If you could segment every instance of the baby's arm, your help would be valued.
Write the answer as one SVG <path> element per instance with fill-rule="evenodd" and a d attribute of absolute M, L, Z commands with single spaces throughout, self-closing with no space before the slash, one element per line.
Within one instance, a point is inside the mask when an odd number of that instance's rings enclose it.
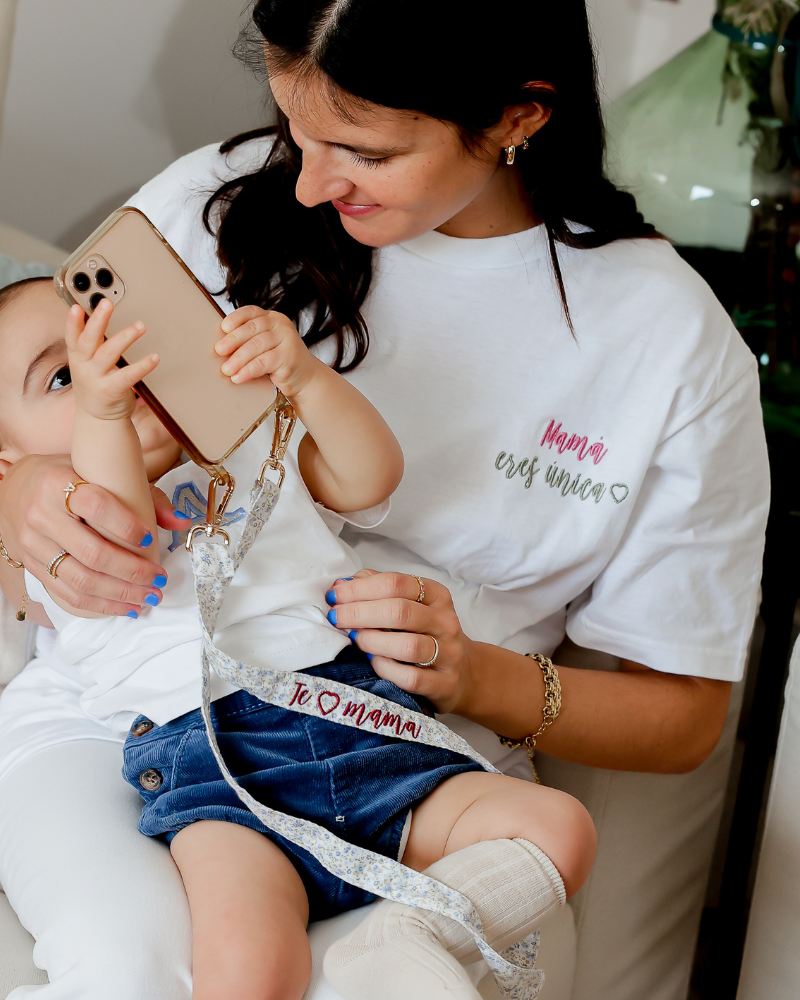
<path fill-rule="evenodd" d="M 279 312 L 267 312 L 255 306 L 245 306 L 230 315 L 222 322 L 223 338 L 216 346 L 217 354 L 229 356 L 222 366 L 222 371 L 238 384 L 266 374 L 292 404 L 308 433 L 301 442 L 298 455 L 301 474 L 313 498 L 334 511 L 346 512 L 369 508 L 385 500 L 397 487 L 403 472 L 402 452 L 393 434 L 374 407 L 352 385 L 309 352 L 291 321 Z"/>
<path fill-rule="evenodd" d="M 158 355 L 153 355 L 120 369 L 116 365 L 123 353 L 143 335 L 145 327 L 138 323 L 114 335 L 108 340 L 103 339 L 114 307 L 104 299 L 86 322 L 80 306 L 72 306 L 67 320 L 66 341 L 76 409 L 72 437 L 72 464 L 80 477 L 109 491 L 148 525 L 152 538 L 156 537 L 156 520 L 140 442 L 131 418 L 136 402 L 133 386 L 158 365 Z M 154 561 L 158 560 L 159 553 L 156 545 L 135 548 L 113 539 L 125 547 Z"/>

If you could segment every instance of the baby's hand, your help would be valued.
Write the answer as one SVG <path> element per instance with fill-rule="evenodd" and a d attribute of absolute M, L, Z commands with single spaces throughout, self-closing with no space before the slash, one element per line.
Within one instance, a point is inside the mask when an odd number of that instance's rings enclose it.
<path fill-rule="evenodd" d="M 66 327 L 66 341 L 71 379 L 77 407 L 99 419 L 128 419 L 135 408 L 134 385 L 153 371 L 159 362 L 158 355 L 153 354 L 139 361 L 121 368 L 116 367 L 123 353 L 145 333 L 144 323 L 136 323 L 105 340 L 105 335 L 113 310 L 112 304 L 105 298 L 86 321 L 82 307 L 75 305 L 70 309 Z"/>
<path fill-rule="evenodd" d="M 233 382 L 241 383 L 267 375 L 279 390 L 289 399 L 297 395 L 311 379 L 319 362 L 311 355 L 294 325 L 285 315 L 274 311 L 267 311 L 255 306 L 245 306 L 236 310 L 225 318 L 221 325 L 224 336 L 215 346 L 216 353 L 229 358 L 220 366 L 223 373 L 230 376 Z"/>

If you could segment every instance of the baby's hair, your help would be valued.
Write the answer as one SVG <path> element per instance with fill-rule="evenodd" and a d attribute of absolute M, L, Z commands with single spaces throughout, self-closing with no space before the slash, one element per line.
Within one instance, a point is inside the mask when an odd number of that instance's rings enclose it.
<path fill-rule="evenodd" d="M 53 279 L 49 276 L 36 276 L 22 279 L 0 288 L 0 312 L 9 304 L 23 294 L 28 287 L 43 282 L 48 282 L 52 283 Z"/>

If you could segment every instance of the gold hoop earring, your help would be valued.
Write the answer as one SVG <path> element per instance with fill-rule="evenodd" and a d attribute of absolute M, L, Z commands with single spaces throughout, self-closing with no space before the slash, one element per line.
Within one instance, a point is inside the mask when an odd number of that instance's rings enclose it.
<path fill-rule="evenodd" d="M 522 146 L 523 151 L 527 151 L 529 147 L 529 137 L 525 135 L 523 135 L 523 139 Z"/>
<path fill-rule="evenodd" d="M 508 145 L 506 152 L 506 165 L 509 166 L 513 165 L 515 160 L 516 150 L 515 145 Z"/>

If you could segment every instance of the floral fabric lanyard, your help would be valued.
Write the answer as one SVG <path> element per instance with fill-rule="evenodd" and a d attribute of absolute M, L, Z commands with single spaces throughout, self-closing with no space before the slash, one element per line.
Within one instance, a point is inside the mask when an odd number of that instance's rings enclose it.
<path fill-rule="evenodd" d="M 285 426 L 283 450 L 275 446 L 251 492 L 249 512 L 236 550 L 231 554 L 225 532 L 213 526 L 220 523 L 226 501 L 233 492 L 233 483 L 226 473 L 213 479 L 209 497 L 207 525 L 193 528 L 186 543 L 191 555 L 202 633 L 202 714 L 210 746 L 225 781 L 266 828 L 307 851 L 333 875 L 372 894 L 444 914 L 469 930 L 507 1000 L 535 1000 L 545 977 L 534 965 L 539 942 L 539 931 L 499 954 L 486 942 L 479 916 L 471 900 L 441 883 L 394 860 L 344 841 L 316 823 L 272 809 L 257 800 L 239 785 L 226 766 L 217 742 L 210 714 L 210 671 L 268 703 L 356 728 L 370 728 L 406 740 L 448 749 L 474 759 L 486 770 L 497 774 L 497 769 L 442 723 L 375 695 L 332 680 L 324 680 L 304 673 L 300 683 L 292 672 L 248 665 L 235 660 L 214 646 L 213 637 L 223 599 L 235 573 L 278 502 L 283 476 L 282 458 L 288 441 Z M 226 485 L 226 498 L 212 518 L 216 485 Z M 265 476 L 267 468 L 279 470 L 281 480 L 277 485 Z M 282 414 L 280 408 L 276 416 L 276 443 Z"/>

